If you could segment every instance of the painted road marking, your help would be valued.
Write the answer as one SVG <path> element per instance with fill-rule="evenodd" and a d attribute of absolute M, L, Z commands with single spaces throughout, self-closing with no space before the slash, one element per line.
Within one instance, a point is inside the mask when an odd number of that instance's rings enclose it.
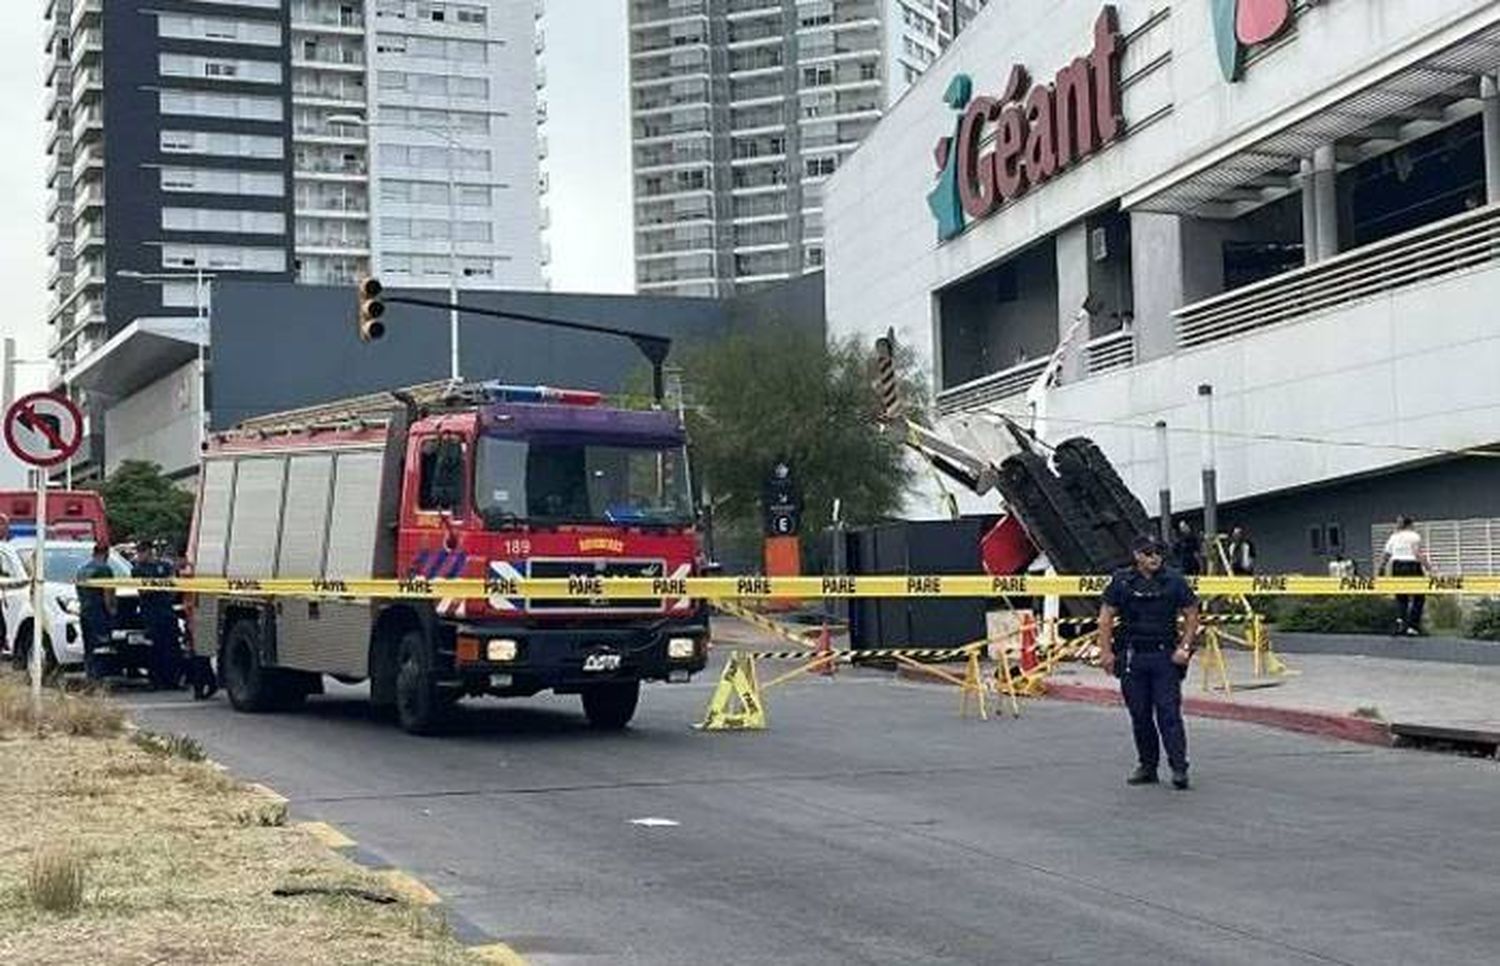
<path fill-rule="evenodd" d="M 402 898 L 413 904 L 427 906 L 440 904 L 441 899 L 433 890 L 411 875 L 398 869 L 384 869 L 376 873 L 388 886 Z"/>
<path fill-rule="evenodd" d="M 468 947 L 468 951 L 483 962 L 498 964 L 502 966 L 526 966 L 527 961 L 506 944 L 502 943 L 492 943 L 483 945 Z"/>
<path fill-rule="evenodd" d="M 644 827 L 677 827 L 681 824 L 671 819 L 657 817 L 643 817 L 629 820 L 629 824 Z"/>
<path fill-rule="evenodd" d="M 310 834 L 326 847 L 332 850 L 337 850 L 354 847 L 355 841 L 328 823 L 319 821 L 300 822 L 296 826 Z"/>

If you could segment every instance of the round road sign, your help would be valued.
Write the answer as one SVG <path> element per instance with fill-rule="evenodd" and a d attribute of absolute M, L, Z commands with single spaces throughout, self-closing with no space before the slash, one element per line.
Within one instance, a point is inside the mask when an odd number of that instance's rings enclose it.
<path fill-rule="evenodd" d="M 38 467 L 50 467 L 65 461 L 77 451 L 82 440 L 83 418 L 77 406 L 65 396 L 38 391 L 22 397 L 13 403 L 4 416 L 4 436 L 11 451 L 25 463 Z"/>

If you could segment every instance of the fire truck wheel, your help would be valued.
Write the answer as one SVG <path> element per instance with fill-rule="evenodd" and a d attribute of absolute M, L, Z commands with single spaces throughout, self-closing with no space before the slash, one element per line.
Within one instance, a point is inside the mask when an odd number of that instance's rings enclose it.
<path fill-rule="evenodd" d="M 402 729 L 412 734 L 431 734 L 440 726 L 445 711 L 450 707 L 441 700 L 433 679 L 431 651 L 426 635 L 419 628 L 405 631 L 400 639 L 397 658 L 396 703 L 397 717 Z"/>
<path fill-rule="evenodd" d="M 624 729 L 632 718 L 638 705 L 640 686 L 638 680 L 595 685 L 586 688 L 580 693 L 585 714 L 592 728 L 603 731 L 616 731 Z"/>
<path fill-rule="evenodd" d="M 274 671 L 261 665 L 259 653 L 259 629 L 255 620 L 243 618 L 232 623 L 225 637 L 220 663 L 224 686 L 233 708 L 238 711 L 255 713 L 273 710 L 280 705 L 278 683 Z"/>

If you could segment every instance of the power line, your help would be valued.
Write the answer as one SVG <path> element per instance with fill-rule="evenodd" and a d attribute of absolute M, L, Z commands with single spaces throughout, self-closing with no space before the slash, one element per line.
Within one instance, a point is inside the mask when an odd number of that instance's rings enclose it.
<path fill-rule="evenodd" d="M 1297 434 L 1238 432 L 1215 427 L 1215 437 L 1235 438 L 1263 442 L 1274 442 L 1374 450 L 1404 452 L 1426 456 L 1471 457 L 1500 459 L 1500 450 L 1477 447 L 1458 449 L 1418 446 L 1407 444 L 1344 440 Z M 1155 432 L 1155 422 L 1149 424 L 1111 419 L 1064 417 L 1049 413 L 1046 417 L 1047 422 L 1086 426 L 1101 426 L 1113 428 L 1133 429 Z M 1204 429 L 1196 427 L 1172 426 L 1168 423 L 1167 432 L 1175 434 L 1203 435 Z M 996 413 L 1024 425 L 1033 415 L 1028 413 L 1001 412 Z M 991 410 L 957 415 L 981 415 Z"/>

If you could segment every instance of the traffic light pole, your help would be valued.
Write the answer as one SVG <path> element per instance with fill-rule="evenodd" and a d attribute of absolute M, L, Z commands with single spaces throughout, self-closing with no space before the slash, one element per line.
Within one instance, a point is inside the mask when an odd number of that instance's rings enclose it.
<path fill-rule="evenodd" d="M 472 305 L 458 306 L 456 302 L 401 295 L 382 295 L 381 300 L 387 303 L 462 312 L 505 320 L 525 322 L 624 338 L 631 341 L 652 366 L 654 400 L 659 404 L 664 401 L 664 380 L 663 365 L 670 351 L 671 342 L 669 338 L 589 323 L 551 317 L 490 309 Z"/>

